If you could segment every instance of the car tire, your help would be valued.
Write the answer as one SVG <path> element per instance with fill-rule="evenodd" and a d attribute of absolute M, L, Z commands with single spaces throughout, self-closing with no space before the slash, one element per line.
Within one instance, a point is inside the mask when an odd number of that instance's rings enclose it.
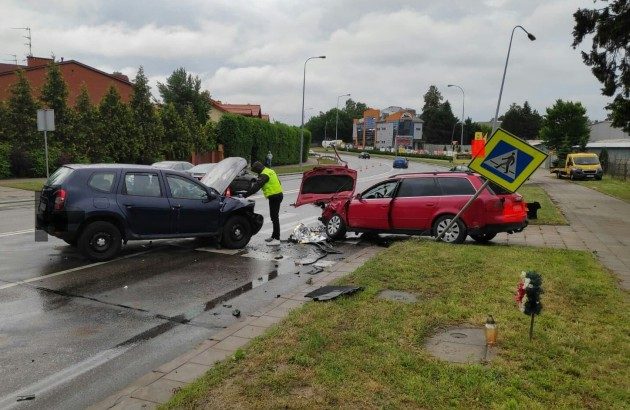
<path fill-rule="evenodd" d="M 326 221 L 326 233 L 328 237 L 333 240 L 342 239 L 345 237 L 347 230 L 346 224 L 342 217 L 336 213 L 331 216 L 331 218 Z"/>
<path fill-rule="evenodd" d="M 251 226 L 248 220 L 244 216 L 236 215 L 229 218 L 225 224 L 223 229 L 222 244 L 226 249 L 240 249 L 246 246 L 249 242 L 251 238 Z"/>
<path fill-rule="evenodd" d="M 447 243 L 463 243 L 467 235 L 467 229 L 465 225 L 461 219 L 457 219 L 456 223 L 451 227 L 450 232 L 445 234 L 440 240 Z M 433 225 L 433 233 L 436 238 L 446 227 L 454 216 L 452 215 L 443 215 L 436 219 Z"/>
<path fill-rule="evenodd" d="M 487 243 L 493 239 L 495 236 L 496 238 L 496 233 L 482 233 L 478 234 L 471 234 L 470 237 L 474 240 L 479 243 Z"/>
<path fill-rule="evenodd" d="M 96 221 L 91 223 L 82 231 L 77 244 L 80 251 L 89 259 L 93 261 L 105 261 L 114 258 L 120 252 L 122 239 L 121 233 L 117 227 L 110 222 L 102 221 Z"/>
<path fill-rule="evenodd" d="M 571 172 L 570 175 L 570 180 L 573 181 L 575 180 L 575 177 L 573 172 Z"/>

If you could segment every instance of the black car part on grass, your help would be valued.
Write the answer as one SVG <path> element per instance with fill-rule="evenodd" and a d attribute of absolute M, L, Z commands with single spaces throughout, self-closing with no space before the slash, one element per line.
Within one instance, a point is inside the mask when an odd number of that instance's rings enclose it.
<path fill-rule="evenodd" d="M 358 286 L 334 286 L 328 285 L 317 289 L 305 295 L 306 298 L 311 298 L 315 301 L 325 301 L 332 300 L 340 296 L 345 295 L 349 295 L 364 289 Z"/>

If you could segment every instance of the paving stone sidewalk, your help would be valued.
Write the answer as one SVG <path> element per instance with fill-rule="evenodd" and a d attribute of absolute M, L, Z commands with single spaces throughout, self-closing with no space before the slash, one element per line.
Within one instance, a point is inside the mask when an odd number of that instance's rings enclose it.
<path fill-rule="evenodd" d="M 31 191 L 0 186 L 0 204 L 7 203 L 23 202 L 34 201 L 34 193 Z"/>
<path fill-rule="evenodd" d="M 626 290 L 630 289 L 630 203 L 621 200 L 566 180 L 559 180 L 549 174 L 547 170 L 539 170 L 532 176 L 531 181 L 541 186 L 561 209 L 570 224 L 569 226 L 529 226 L 524 232 L 513 235 L 501 234 L 495 240 L 500 243 L 551 247 L 584 250 L 589 250 L 597 254 L 600 261 L 617 275 L 622 289 Z"/>
<path fill-rule="evenodd" d="M 244 346 L 254 338 L 263 334 L 266 330 L 286 317 L 291 310 L 302 305 L 309 299 L 304 298 L 306 294 L 339 278 L 355 270 L 384 248 L 370 246 L 355 253 L 344 260 L 328 268 L 313 278 L 312 284 L 304 284 L 292 293 L 278 298 L 264 308 L 258 311 L 198 344 L 196 348 L 159 367 L 153 371 L 143 376 L 127 387 L 93 406 L 89 409 L 152 409 L 169 400 L 175 391 L 206 373 L 214 364 L 234 354 L 236 350 Z"/>

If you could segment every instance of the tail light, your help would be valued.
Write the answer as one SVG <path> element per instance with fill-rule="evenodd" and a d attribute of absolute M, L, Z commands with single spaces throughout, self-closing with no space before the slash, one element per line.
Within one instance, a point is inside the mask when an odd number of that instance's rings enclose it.
<path fill-rule="evenodd" d="M 229 186 L 225 192 L 225 196 L 227 197 L 231 197 L 232 196 L 230 187 Z"/>
<path fill-rule="evenodd" d="M 54 207 L 54 211 L 59 211 L 64 209 L 65 203 L 67 197 L 67 193 L 64 189 L 60 189 L 55 192 Z"/>

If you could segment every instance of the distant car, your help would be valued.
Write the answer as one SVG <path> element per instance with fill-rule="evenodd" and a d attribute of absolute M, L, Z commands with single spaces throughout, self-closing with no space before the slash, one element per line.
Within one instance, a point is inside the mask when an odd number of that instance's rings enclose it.
<path fill-rule="evenodd" d="M 187 170 L 186 172 L 198 180 L 200 180 L 212 169 L 216 166 L 216 163 L 206 163 L 204 164 L 199 164 Z"/>
<path fill-rule="evenodd" d="M 407 169 L 408 167 L 408 162 L 407 158 L 401 157 L 395 157 L 393 161 L 393 168 L 402 168 Z"/>
<path fill-rule="evenodd" d="M 179 171 L 186 171 L 193 167 L 193 164 L 183 161 L 163 161 L 157 162 L 152 164 L 152 166 L 164 169 Z"/>
<path fill-rule="evenodd" d="M 244 158 L 238 157 L 228 157 L 216 164 L 211 171 L 201 178 L 201 183 L 207 186 L 212 186 L 225 196 L 247 196 L 250 192 L 258 178 L 257 174 L 250 172 L 247 168 L 247 162 Z"/>
<path fill-rule="evenodd" d="M 377 234 L 386 233 L 436 236 L 442 233 L 453 218 L 485 182 L 481 176 L 470 173 L 438 172 L 397 174 L 368 188 L 361 193 L 355 195 L 357 171 L 344 166 L 320 166 L 304 173 L 299 194 L 294 205 L 314 204 L 323 207 L 321 219 L 325 226 L 328 237 L 332 239 L 342 239 L 347 232 Z M 522 231 L 527 225 L 527 205 L 518 193 L 497 192 L 489 187 L 482 192 L 442 238 L 443 242 L 462 243 L 468 235 L 478 242 L 488 242 L 500 232 L 514 233 Z"/>
<path fill-rule="evenodd" d="M 461 164 L 455 166 L 450 169 L 451 172 L 470 172 L 471 170 L 467 165 L 463 165 Z"/>
<path fill-rule="evenodd" d="M 231 182 L 230 175 L 223 179 L 215 181 L 215 185 L 203 185 L 198 181 L 182 172 L 139 165 L 107 164 L 89 165 L 66 165 L 55 171 L 45 183 L 38 201 L 36 213 L 36 227 L 76 247 L 91 260 L 102 261 L 114 258 L 120 252 L 122 241 L 195 237 L 217 237 L 226 248 L 242 249 L 262 227 L 264 217 L 254 212 L 255 201 L 238 198 L 227 198 L 221 194 Z"/>
<path fill-rule="evenodd" d="M 364 159 L 370 159 L 370 155 L 369 153 L 364 151 L 365 152 L 363 152 L 359 154 L 359 158 Z"/>

